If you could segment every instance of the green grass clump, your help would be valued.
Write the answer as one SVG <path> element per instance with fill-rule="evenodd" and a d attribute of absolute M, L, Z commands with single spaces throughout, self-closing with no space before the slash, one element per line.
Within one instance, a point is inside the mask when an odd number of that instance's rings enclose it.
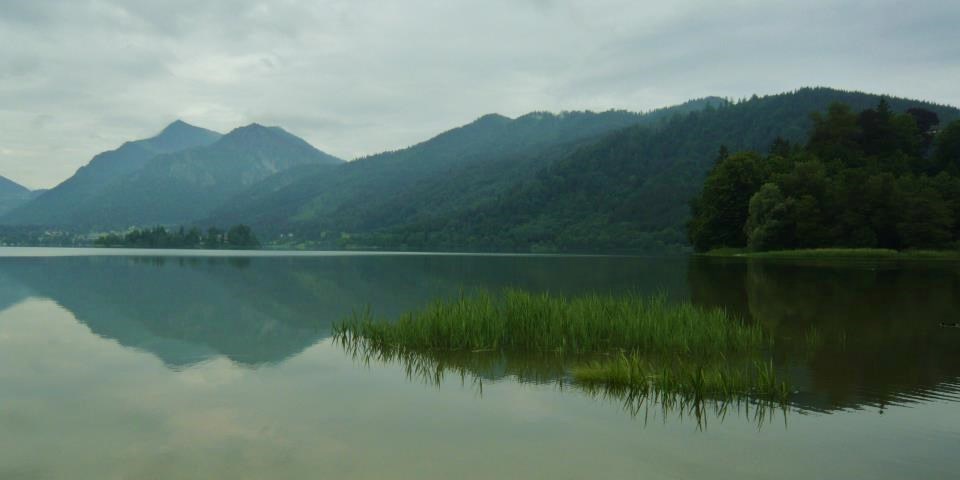
<path fill-rule="evenodd" d="M 396 361 L 406 364 L 408 374 L 438 383 L 446 370 L 464 377 L 470 372 L 478 378 L 488 375 L 484 365 L 491 362 L 522 377 L 543 378 L 544 370 L 514 359 L 533 358 L 552 358 L 548 370 L 594 392 L 602 386 L 627 398 L 659 398 L 674 401 L 680 398 L 729 400 L 734 397 L 754 397 L 784 401 L 789 388 L 776 378 L 772 365 L 763 361 L 772 341 L 759 324 L 747 324 L 723 310 L 699 308 L 688 302 L 670 303 L 664 295 L 589 295 L 571 298 L 509 290 L 498 296 L 487 293 L 434 302 L 422 310 L 407 313 L 394 322 L 375 319 L 367 309 L 334 326 L 334 338 L 357 358 Z"/>
<path fill-rule="evenodd" d="M 746 324 L 723 310 L 699 308 L 687 302 L 672 304 L 662 295 L 648 297 L 637 294 L 621 296 L 590 295 L 569 299 L 551 295 L 509 290 L 499 299 L 485 293 L 449 301 L 437 301 L 422 310 L 406 314 L 395 322 L 375 320 L 368 311 L 357 314 L 334 327 L 334 335 L 341 337 L 361 339 L 379 348 L 424 351 L 495 351 L 533 353 L 555 352 L 565 354 L 613 353 L 621 351 L 710 357 L 734 353 L 760 352 L 770 343 L 759 325 Z"/>

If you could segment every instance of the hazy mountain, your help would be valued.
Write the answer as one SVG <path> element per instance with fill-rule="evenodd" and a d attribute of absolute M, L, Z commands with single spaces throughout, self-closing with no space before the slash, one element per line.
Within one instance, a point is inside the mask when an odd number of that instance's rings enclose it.
<path fill-rule="evenodd" d="M 354 246 L 427 248 L 530 249 L 599 251 L 615 249 L 651 249 L 686 246 L 685 224 L 689 216 L 689 201 L 701 188 L 705 174 L 714 163 L 720 145 L 726 145 L 730 151 L 751 150 L 766 152 L 777 136 L 793 142 L 803 142 L 811 124 L 810 113 L 825 111 L 833 101 L 846 103 L 858 112 L 876 106 L 881 96 L 817 88 L 764 97 L 755 97 L 735 104 L 675 117 L 654 128 L 638 126 L 615 132 L 598 141 L 568 153 L 512 188 L 510 192 L 469 210 L 441 218 L 353 237 Z M 960 117 L 959 109 L 915 100 L 887 98 L 892 109 L 902 111 L 918 106 L 938 113 L 942 125 Z"/>
<path fill-rule="evenodd" d="M 77 214 L 84 209 L 97 208 L 87 203 L 115 181 L 140 169 L 151 159 L 158 155 L 211 144 L 221 138 L 219 133 L 193 126 L 178 120 L 168 126 L 155 137 L 125 143 L 119 148 L 96 155 L 87 165 L 82 167 L 72 176 L 60 184 L 1 218 L 0 222 L 7 224 L 52 225 L 70 225 Z"/>
<path fill-rule="evenodd" d="M 29 189 L 5 177 L 0 176 L 0 195 L 24 195 L 29 193 L 31 191 Z"/>
<path fill-rule="evenodd" d="M 276 173 L 301 165 L 336 165 L 343 161 L 316 149 L 303 140 L 277 127 L 269 127 L 253 124 L 236 129 L 209 145 L 156 156 L 148 161 L 138 170 L 114 181 L 101 192 L 72 213 L 66 221 L 69 225 L 90 228 L 105 228 L 160 224 L 181 224 L 204 217 L 209 211 L 240 191 Z"/>
<path fill-rule="evenodd" d="M 38 194 L 5 177 L 0 176 L 0 215 L 8 212 L 18 207 L 34 198 Z"/>
<path fill-rule="evenodd" d="M 513 119 L 492 114 L 411 147 L 343 163 L 281 129 L 252 125 L 235 130 L 209 145 L 154 156 L 133 171 L 120 176 L 60 217 L 61 224 L 89 229 L 138 225 L 195 223 L 204 226 L 249 223 L 263 240 L 286 234 L 327 247 L 504 250 L 599 250 L 676 248 L 686 246 L 685 224 L 689 216 L 689 201 L 699 189 L 720 148 L 766 151 L 777 137 L 801 143 L 808 134 L 811 113 L 825 111 L 831 103 L 842 102 L 859 111 L 877 105 L 881 96 L 822 88 L 807 88 L 792 92 L 731 102 L 713 97 L 643 114 L 621 111 L 548 113 L 536 112 Z M 900 111 L 919 106 L 937 113 L 943 125 L 960 117 L 956 108 L 907 99 L 888 98 L 891 108 Z M 184 145 L 167 136 L 167 148 Z M 15 218 L 26 206 L 6 218 Z"/>
<path fill-rule="evenodd" d="M 721 98 L 707 98 L 644 114 L 623 111 L 550 113 L 536 112 L 513 119 L 494 114 L 484 116 L 469 124 L 443 133 L 429 140 L 402 150 L 387 152 L 353 161 L 333 169 L 302 169 L 295 175 L 283 174 L 256 185 L 227 202 L 212 214 L 207 223 L 252 223 L 264 234 L 287 232 L 318 239 L 330 234 L 365 231 L 409 223 L 451 212 L 465 210 L 505 192 L 508 187 L 554 159 L 562 152 L 628 126 L 653 123 L 671 116 L 701 109 L 710 103 L 718 107 L 726 102 Z"/>

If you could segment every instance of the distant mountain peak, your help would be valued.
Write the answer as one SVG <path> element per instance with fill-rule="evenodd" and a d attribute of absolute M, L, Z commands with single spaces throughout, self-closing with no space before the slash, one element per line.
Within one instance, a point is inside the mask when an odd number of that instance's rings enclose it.
<path fill-rule="evenodd" d="M 256 122 L 254 122 L 247 125 L 235 128 L 227 134 L 227 137 L 235 136 L 254 135 L 259 135 L 279 133 L 284 133 L 288 135 L 292 135 L 279 127 L 273 126 L 266 126 Z"/>
<path fill-rule="evenodd" d="M 201 129 L 201 128 L 190 124 L 180 119 L 177 119 L 165 127 L 158 136 L 168 134 L 177 133 L 185 131 Z"/>
<path fill-rule="evenodd" d="M 496 113 L 490 113 L 482 116 L 477 119 L 474 123 L 495 122 L 499 123 L 510 122 L 512 119 L 506 116 Z"/>
<path fill-rule="evenodd" d="M 143 142 L 160 152 L 171 152 L 208 144 L 212 143 L 221 137 L 220 133 L 192 125 L 182 120 L 178 119 L 164 128 L 159 134 Z"/>
<path fill-rule="evenodd" d="M 74 175 L 42 195 L 37 194 L 30 202 L 19 206 L 16 210 L 4 215 L 2 221 L 7 224 L 35 224 L 68 225 L 74 223 L 74 215 L 78 208 L 95 198 L 114 182 L 141 169 L 153 158 L 162 154 L 169 154 L 198 147 L 208 146 L 222 137 L 219 133 L 191 125 L 179 119 L 167 125 L 158 135 L 146 139 L 124 142 L 119 148 L 101 153 L 93 157 L 88 164 L 78 169 Z"/>
<path fill-rule="evenodd" d="M 325 162 L 334 163 L 342 162 L 342 160 L 320 151 L 303 139 L 277 126 L 265 126 L 259 123 L 253 123 L 234 129 L 222 137 L 218 144 L 223 147 L 252 151 L 270 152 L 271 156 L 280 150 L 288 152 L 298 151 L 306 155 L 317 156 Z"/>

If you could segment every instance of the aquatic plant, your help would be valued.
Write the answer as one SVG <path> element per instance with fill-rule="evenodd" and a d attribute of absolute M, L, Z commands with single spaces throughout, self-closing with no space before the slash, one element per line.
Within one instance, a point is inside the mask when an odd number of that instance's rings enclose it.
<path fill-rule="evenodd" d="M 804 341 L 805 345 L 808 350 L 816 350 L 820 348 L 824 345 L 824 339 L 822 335 L 819 330 L 815 327 L 811 327 L 804 336 Z"/>
<path fill-rule="evenodd" d="M 375 319 L 367 309 L 334 326 L 335 336 L 361 339 L 379 348 L 390 349 L 461 351 L 552 352 L 565 354 L 615 353 L 620 351 L 711 357 L 725 354 L 759 352 L 770 344 L 760 325 L 748 324 L 720 309 L 705 309 L 686 302 L 670 303 L 664 295 L 644 296 L 636 293 L 622 296 L 588 295 L 569 299 L 544 293 L 536 294 L 509 289 L 499 299 L 487 293 L 450 300 L 436 301 L 424 309 L 403 315 L 396 323 Z"/>
<path fill-rule="evenodd" d="M 751 397 L 785 401 L 790 388 L 776 377 L 772 364 L 761 361 L 772 341 L 759 325 L 746 323 L 721 309 L 705 309 L 686 302 L 671 303 L 664 295 L 588 295 L 570 298 L 507 289 L 500 297 L 486 293 L 437 301 L 420 310 L 408 313 L 393 322 L 375 318 L 367 308 L 334 326 L 334 338 L 362 360 L 401 361 L 409 374 L 438 384 L 446 371 L 481 379 L 486 375 L 484 366 L 526 365 L 516 371 L 529 373 L 537 370 L 529 366 L 550 357 L 550 374 L 559 379 L 567 372 L 572 383 L 595 390 L 599 386 L 632 392 L 629 396 L 653 396 L 661 400 Z M 537 357 L 537 362 L 511 362 L 511 359 Z M 531 376 L 541 380 L 543 371 Z"/>

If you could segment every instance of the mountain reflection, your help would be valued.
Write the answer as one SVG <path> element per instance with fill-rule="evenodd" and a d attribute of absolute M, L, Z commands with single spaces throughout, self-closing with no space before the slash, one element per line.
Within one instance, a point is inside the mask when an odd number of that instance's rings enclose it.
<path fill-rule="evenodd" d="M 393 316 L 420 306 L 439 296 L 451 296 L 470 289 L 512 286 L 571 293 L 586 289 L 617 290 L 636 288 L 637 261 L 601 258 L 426 256 L 229 257 L 159 256 L 0 258 L 0 306 L 5 308 L 29 296 L 49 298 L 68 310 L 95 334 L 155 355 L 171 368 L 182 369 L 221 355 L 240 365 L 253 368 L 282 362 L 330 335 L 331 323 L 369 305 L 378 315 Z M 647 289 L 657 289 L 666 278 L 672 290 L 682 290 L 683 274 L 673 261 L 645 262 L 646 271 L 657 274 L 647 278 Z"/>
<path fill-rule="evenodd" d="M 436 299 L 479 288 L 493 290 L 508 286 L 564 294 L 635 291 L 664 292 L 675 298 L 690 298 L 699 305 L 725 307 L 770 329 L 776 337 L 775 364 L 798 390 L 790 402 L 801 408 L 822 411 L 869 406 L 881 410 L 888 405 L 957 397 L 960 391 L 960 330 L 939 327 L 960 318 L 960 271 L 953 265 L 851 264 L 843 267 L 705 259 L 606 257 L 341 255 L 311 257 L 190 257 L 158 256 L 0 258 L 0 310 L 31 297 L 50 298 L 97 335 L 155 356 L 177 371 L 222 356 L 247 369 L 279 364 L 331 335 L 331 324 L 368 305 L 376 315 L 391 318 Z M 541 360 L 491 357 L 477 364 L 472 356 L 466 370 L 479 379 L 551 382 L 564 375 L 565 366 Z M 798 348 L 813 329 L 817 334 L 817 348 Z M 450 365 L 463 367 L 462 359 L 448 358 Z"/>

